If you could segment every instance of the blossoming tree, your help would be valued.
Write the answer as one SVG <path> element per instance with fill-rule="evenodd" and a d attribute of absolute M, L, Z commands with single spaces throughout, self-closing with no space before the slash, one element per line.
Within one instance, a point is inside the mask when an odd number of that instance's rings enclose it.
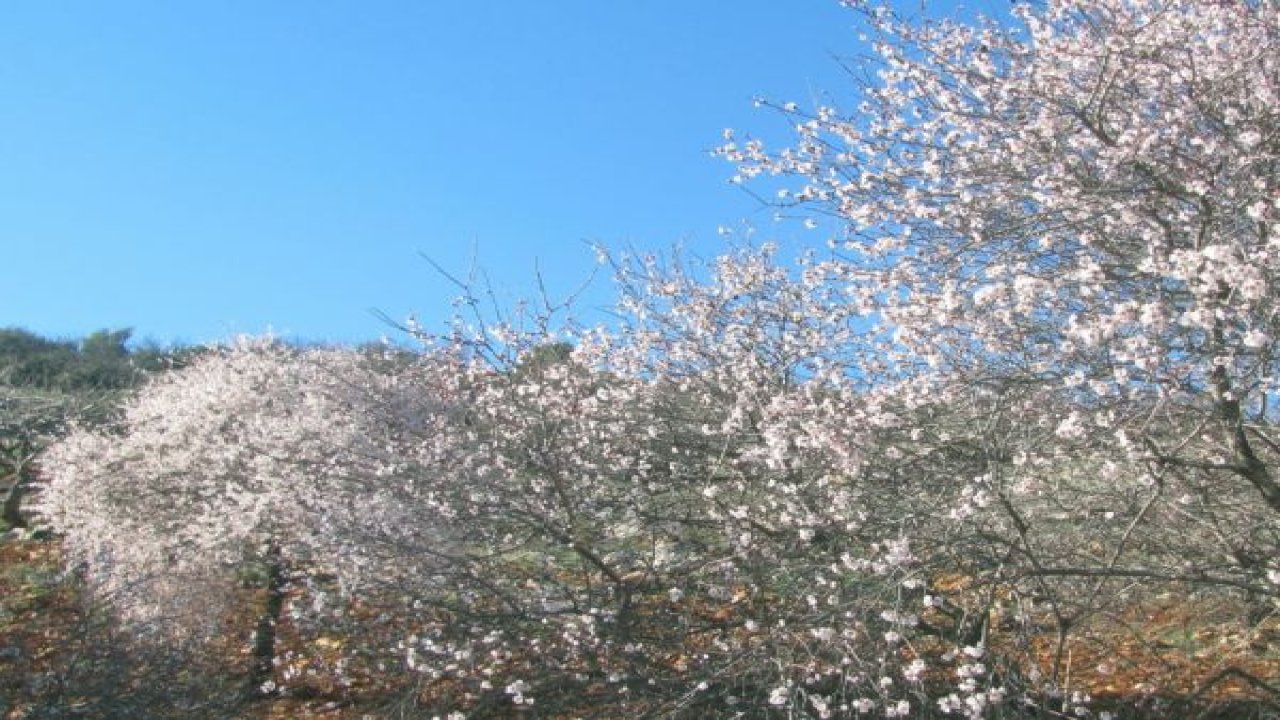
<path fill-rule="evenodd" d="M 1275 423 L 1277 234 L 1280 211 L 1276 101 L 1280 95 L 1280 27 L 1274 2 L 1062 1 L 1014 6 L 1015 24 L 906 23 L 888 9 L 858 4 L 877 54 L 850 69 L 860 83 L 854 110 L 776 105 L 793 126 L 797 141 L 779 152 L 730 132 L 720 154 L 739 165 L 738 181 L 777 177 L 779 204 L 832 220 L 831 258 L 812 267 L 864 315 L 870 362 L 850 367 L 852 374 L 880 380 L 872 394 L 913 409 L 911 453 L 926 474 L 949 471 L 964 493 L 947 512 L 977 531 L 967 550 L 995 575 L 1047 600 L 1064 635 L 1131 582 L 1177 582 L 1236 588 L 1259 600 L 1258 613 L 1273 607 L 1280 570 L 1276 563 L 1280 504 Z"/>
<path fill-rule="evenodd" d="M 440 547 L 440 528 L 411 514 L 412 481 L 403 478 L 403 461 L 391 431 L 428 425 L 445 405 L 437 395 L 389 391 L 408 374 L 377 371 L 370 357 L 349 351 L 292 349 L 271 341 L 244 341 L 200 356 L 188 366 L 156 378 L 126 405 L 116 428 L 75 430 L 42 459 L 51 476 L 39 496 L 38 511 L 62 533 L 71 562 L 83 566 L 90 584 L 134 625 L 152 634 L 213 635 L 234 597 L 234 575 L 249 563 L 261 564 L 268 581 L 268 603 L 254 641 L 257 663 L 249 684 L 255 688 L 270 677 L 275 627 L 288 583 L 315 572 L 333 574 L 344 587 L 431 578 L 431 556 L 411 550 Z"/>

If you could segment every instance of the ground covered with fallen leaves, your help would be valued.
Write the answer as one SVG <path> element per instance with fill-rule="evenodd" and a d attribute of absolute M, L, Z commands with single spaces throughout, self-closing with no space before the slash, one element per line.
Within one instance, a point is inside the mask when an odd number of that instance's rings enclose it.
<path fill-rule="evenodd" d="M 990 639 L 991 648 L 1017 661 L 1025 672 L 1047 672 L 1057 661 L 1071 687 L 1093 696 L 1093 707 L 1112 712 L 1116 718 L 1190 717 L 1218 720 L 1280 717 L 1280 618 L 1273 615 L 1254 625 L 1244 622 L 1242 604 L 1229 596 L 1186 591 L 1143 598 L 1061 639 L 1049 633 L 1026 642 L 1004 645 L 998 633 Z M 35 717 L 95 717 L 91 698 L 76 699 L 76 694 L 91 690 L 66 686 L 78 676 L 69 670 L 88 655 L 85 636 L 92 624 L 83 595 L 63 570 L 57 541 L 12 539 L 0 542 L 0 720 L 24 720 Z M 446 682 L 409 682 L 404 673 L 381 673 L 378 656 L 354 657 L 347 650 L 370 639 L 345 636 L 339 628 L 304 630 L 285 619 L 280 626 L 275 695 L 238 707 L 237 718 L 335 718 L 432 717 L 457 689 Z M 246 588 L 243 615 L 225 618 L 225 637 L 217 663 L 231 688 L 246 668 L 258 590 Z M 583 688 L 582 707 L 569 709 L 562 717 L 635 717 L 644 713 L 644 707 L 613 705 L 609 692 Z M 731 597 L 722 606 L 687 609 L 722 622 L 741 610 Z M 357 613 L 363 612 L 362 632 L 376 631 L 381 608 L 357 605 Z M 39 710 L 41 701 L 60 693 L 62 715 Z M 492 717 L 519 716 L 508 704 L 484 710 L 478 715 Z M 964 582 L 953 582 L 954 600 L 964 602 Z M 673 652 L 671 667 L 679 672 L 681 652 Z M 552 717 L 526 710 L 525 716 Z"/>

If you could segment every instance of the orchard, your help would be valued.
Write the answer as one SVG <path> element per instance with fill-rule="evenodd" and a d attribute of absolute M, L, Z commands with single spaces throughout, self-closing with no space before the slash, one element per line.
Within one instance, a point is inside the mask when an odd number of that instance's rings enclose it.
<path fill-rule="evenodd" d="M 237 697 L 247 704 L 296 692 L 315 667 L 281 649 L 283 630 L 323 648 L 332 697 L 352 699 L 371 676 L 397 677 L 399 717 L 1102 718 L 1273 712 L 1280 701 L 1280 414 L 1280 317 L 1280 5 L 1270 0 L 1052 0 L 1014 5 L 1012 19 L 971 23 L 907 19 L 887 6 L 847 2 L 875 54 L 849 60 L 848 107 L 761 101 L 791 128 L 791 142 L 777 147 L 731 130 L 718 151 L 744 186 L 759 189 L 822 239 L 796 260 L 770 245 L 733 247 L 706 263 L 601 251 L 618 284 L 618 320 L 588 329 L 554 319 L 462 321 L 443 335 L 419 331 L 417 350 L 294 348 L 270 340 L 238 341 L 152 380 L 107 428 L 76 428 L 42 456 L 37 517 L 63 540 L 68 565 L 136 642 L 209 653 L 230 614 L 254 606 Z M 1248 662 L 1221 644 L 1195 657 L 1208 669 L 1180 686 L 1122 649 L 1152 643 L 1141 622 L 1170 600 L 1224 613 L 1214 631 L 1256 648 Z"/>

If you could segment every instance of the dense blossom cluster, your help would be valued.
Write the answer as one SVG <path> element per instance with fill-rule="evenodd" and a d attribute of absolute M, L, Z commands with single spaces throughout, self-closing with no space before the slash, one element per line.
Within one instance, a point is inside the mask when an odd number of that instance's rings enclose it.
<path fill-rule="evenodd" d="M 446 709 L 547 704 L 577 693 L 656 715 L 989 717 L 1034 703 L 1087 715 L 1062 666 L 1066 638 L 1120 597 L 1172 582 L 1242 592 L 1262 612 L 1274 610 L 1280 573 L 1280 438 L 1274 433 L 1278 327 L 1274 288 L 1280 264 L 1280 6 L 1268 1 L 1051 0 L 1042 8 L 1018 5 L 1016 26 L 904 22 L 887 9 L 857 7 L 874 42 L 855 112 L 780 104 L 797 137 L 782 151 L 729 133 L 720 154 L 738 165 L 740 181 L 776 175 L 781 203 L 836 219 L 842 234 L 788 267 L 772 247 L 736 249 L 704 265 L 607 254 L 621 289 L 618 324 L 565 336 L 493 326 L 432 343 L 423 353 L 299 350 L 264 341 L 231 346 L 151 383 L 127 408 L 115 433 L 76 431 L 47 456 L 42 510 L 94 582 L 138 623 L 179 614 L 191 628 L 211 619 L 203 605 L 244 562 L 270 557 L 314 585 L 297 618 L 351 619 L 351 592 L 395 605 L 400 640 L 379 650 L 428 683 Z M 1027 656 L 1033 634 L 1056 640 L 1057 662 L 1043 668 Z"/>
<path fill-rule="evenodd" d="M 107 431 L 75 430 L 42 459 L 51 476 L 41 492 L 39 509 L 67 534 L 73 559 L 86 564 L 104 594 L 123 597 L 121 607 L 143 621 L 189 611 L 205 623 L 187 626 L 193 630 L 218 621 L 218 598 L 227 599 L 227 578 L 237 567 L 271 554 L 300 567 L 320 563 L 350 589 L 416 573 L 426 575 L 430 556 L 403 551 L 440 544 L 439 530 L 404 512 L 403 496 L 415 494 L 413 477 L 405 475 L 404 430 L 420 430 L 418 419 L 445 415 L 446 400 L 418 389 L 407 393 L 406 378 L 383 371 L 368 357 L 344 350 L 295 350 L 267 341 L 245 340 L 155 380 L 125 407 L 117 428 Z M 388 544 L 401 549 L 394 553 L 383 552 Z"/>

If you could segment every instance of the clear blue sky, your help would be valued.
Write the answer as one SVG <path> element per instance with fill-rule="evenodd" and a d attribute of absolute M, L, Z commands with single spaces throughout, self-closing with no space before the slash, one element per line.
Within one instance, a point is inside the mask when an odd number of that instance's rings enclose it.
<path fill-rule="evenodd" d="M 200 342 L 265 331 L 311 340 L 362 341 L 388 333 L 369 309 L 442 325 L 455 292 L 418 255 L 423 253 L 460 275 L 477 259 L 506 301 L 532 293 L 538 264 L 554 294 L 569 291 L 589 275 L 595 261 L 585 242 L 659 249 L 678 243 L 707 256 L 724 246 L 716 228 L 752 221 L 761 237 L 802 231 L 772 226 L 771 213 L 726 182 L 732 168 L 708 155 L 726 126 L 765 136 L 780 129 L 780 118 L 752 107 L 753 96 L 804 102 L 826 90 L 838 99 L 848 86 L 834 57 L 858 51 L 853 16 L 834 0 L 219 0 L 215 2 L 16 0 L 0 8 L 0 243 L 5 271 L 0 284 L 0 324 L 67 338 L 102 328 L 134 327 L 139 339 Z M 600 276 L 585 299 L 587 310 L 610 300 L 608 277 Z"/>

